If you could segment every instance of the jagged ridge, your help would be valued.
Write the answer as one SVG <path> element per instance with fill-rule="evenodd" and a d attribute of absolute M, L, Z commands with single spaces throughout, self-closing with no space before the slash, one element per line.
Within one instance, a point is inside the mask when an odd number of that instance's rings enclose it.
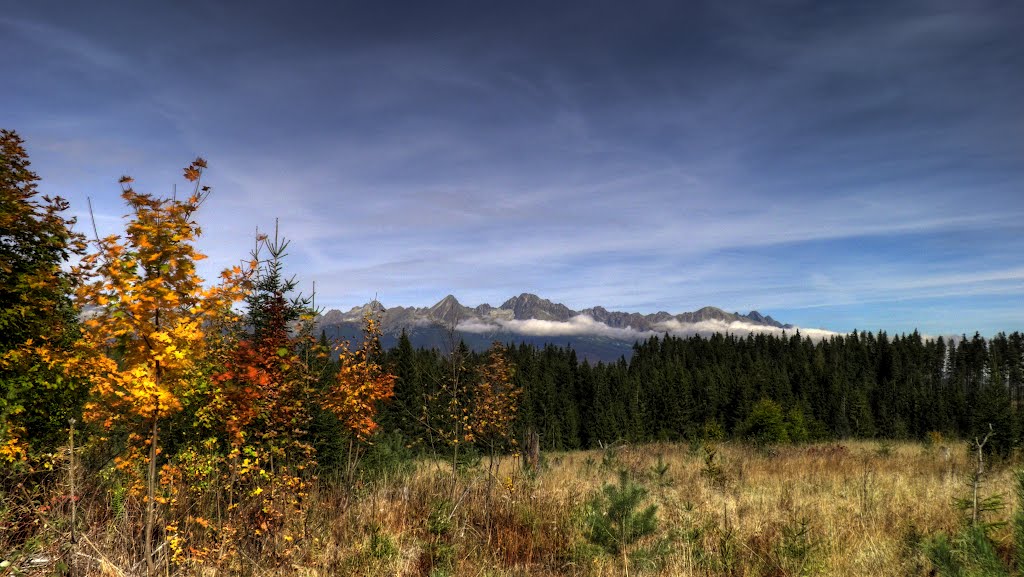
<path fill-rule="evenodd" d="M 560 303 L 554 303 L 530 293 L 524 293 L 506 300 L 499 308 L 485 303 L 473 308 L 463 305 L 452 295 L 448 295 L 431 307 L 392 307 L 383 310 L 382 329 L 386 334 L 396 334 L 405 329 L 435 325 L 452 326 L 464 323 L 476 323 L 493 324 L 496 331 L 501 330 L 501 321 L 516 320 L 520 321 L 533 320 L 560 322 L 567 322 L 581 315 L 612 328 L 645 331 L 657 330 L 667 322 L 674 320 L 685 325 L 707 321 L 736 322 L 786 329 L 793 328 L 755 310 L 745 315 L 726 312 L 718 308 L 708 306 L 693 312 L 686 312 L 674 315 L 663 311 L 648 315 L 607 310 L 600 306 L 575 311 Z M 368 311 L 382 309 L 380 303 L 373 301 L 360 307 L 355 307 L 345 313 L 333 309 L 321 317 L 320 323 L 324 325 L 359 322 Z"/>

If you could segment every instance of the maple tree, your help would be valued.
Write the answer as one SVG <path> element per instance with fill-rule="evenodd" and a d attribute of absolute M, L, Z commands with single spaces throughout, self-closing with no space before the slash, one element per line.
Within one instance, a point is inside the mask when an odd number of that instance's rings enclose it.
<path fill-rule="evenodd" d="M 118 467 L 136 479 L 135 487 L 142 488 L 138 465 L 148 460 L 146 496 L 146 556 L 149 572 L 153 574 L 152 537 L 155 509 L 159 421 L 182 409 L 181 399 L 200 379 L 209 337 L 216 335 L 216 327 L 232 316 L 231 306 L 243 297 L 248 273 L 239 266 L 222 272 L 220 284 L 207 288 L 196 272 L 196 263 L 205 257 L 193 247 L 202 230 L 191 217 L 210 195 L 210 188 L 199 184 L 205 161 L 199 157 L 184 170 L 185 179 L 195 184 L 192 194 L 184 199 L 165 199 L 134 191 L 130 177 L 121 177 L 122 197 L 131 209 L 124 236 L 113 235 L 95 239 L 94 250 L 85 256 L 75 270 L 84 280 L 77 290 L 78 302 L 92 311 L 82 323 L 83 337 L 78 346 L 78 354 L 69 362 L 92 382 L 92 399 L 85 405 L 85 418 L 99 425 L 107 438 L 117 435 L 126 448 L 117 458 Z M 148 459 L 142 457 L 143 447 L 148 444 Z"/>
<path fill-rule="evenodd" d="M 84 250 L 84 238 L 72 230 L 75 220 L 64 216 L 69 204 L 61 197 L 39 196 L 37 189 L 38 176 L 32 171 L 23 140 L 14 131 L 0 130 L 0 463 L 26 462 L 33 443 L 40 449 L 52 450 L 62 439 L 68 417 L 74 417 L 81 405 L 83 388 L 77 387 L 77 381 L 47 361 L 46 352 L 66 349 L 77 336 L 76 312 L 70 298 L 75 278 L 61 266 Z"/>

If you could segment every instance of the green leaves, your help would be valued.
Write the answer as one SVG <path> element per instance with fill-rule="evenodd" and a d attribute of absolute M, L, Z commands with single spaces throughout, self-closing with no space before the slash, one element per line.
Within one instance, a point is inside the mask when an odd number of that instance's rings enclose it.
<path fill-rule="evenodd" d="M 82 253 L 83 237 L 71 231 L 74 220 L 61 215 L 69 206 L 63 198 L 39 196 L 36 190 L 37 175 L 29 169 L 30 164 L 22 139 L 12 131 L 0 130 L 0 463 L 26 454 L 22 449 L 47 450 L 60 438 L 64 423 L 51 417 L 79 411 L 82 397 L 57 378 L 61 370 L 40 355 L 41 347 L 31 342 L 44 342 L 45 350 L 61 350 L 67 348 L 76 335 L 77 315 L 69 297 L 77 278 L 63 268 L 72 254 Z M 27 408 L 23 410 L 6 410 L 5 406 Z M 19 447 L 16 453 L 4 448 Z"/>

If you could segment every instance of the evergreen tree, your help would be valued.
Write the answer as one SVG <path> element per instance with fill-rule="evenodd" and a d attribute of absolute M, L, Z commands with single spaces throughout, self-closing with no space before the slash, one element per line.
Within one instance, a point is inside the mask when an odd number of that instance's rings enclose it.
<path fill-rule="evenodd" d="M 421 417 L 426 391 L 422 380 L 420 367 L 416 364 L 416 354 L 406 331 L 403 329 L 399 337 L 396 347 L 389 352 L 387 364 L 396 378 L 394 389 L 395 397 L 381 412 L 382 428 L 399 431 L 409 443 L 423 435 Z"/>
<path fill-rule="evenodd" d="M 781 406 L 773 400 L 767 399 L 760 399 L 755 405 L 742 425 L 740 430 L 743 438 L 758 445 L 766 445 L 790 442 L 789 429 Z M 802 414 L 801 416 L 797 425 L 802 424 Z M 806 438 L 806 426 L 802 432 Z"/>
<path fill-rule="evenodd" d="M 590 500 L 585 521 L 587 538 L 610 554 L 618 556 L 622 559 L 624 572 L 628 575 L 628 550 L 640 539 L 654 533 L 657 529 L 657 505 L 650 505 L 640 511 L 639 508 L 647 496 L 647 490 L 640 485 L 630 480 L 626 472 L 620 472 L 618 485 L 605 484 L 600 494 Z"/>

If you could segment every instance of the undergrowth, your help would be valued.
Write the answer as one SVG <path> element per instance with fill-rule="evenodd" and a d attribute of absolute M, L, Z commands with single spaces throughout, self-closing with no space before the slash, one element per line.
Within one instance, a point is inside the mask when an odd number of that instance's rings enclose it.
<path fill-rule="evenodd" d="M 453 473 L 448 463 L 410 457 L 398 444 L 382 445 L 357 473 L 314 476 L 307 471 L 291 486 L 265 485 L 277 506 L 275 517 L 248 510 L 244 498 L 230 505 L 218 483 L 191 485 L 187 501 L 160 507 L 161 575 L 286 575 L 517 576 L 712 575 L 781 577 L 812 576 L 1016 575 L 1021 573 L 1017 543 L 1024 543 L 1024 514 L 1018 504 L 1024 494 L 1024 480 L 1013 475 L 1013 460 L 987 472 L 986 486 L 990 495 L 1005 494 L 1006 509 L 990 513 L 984 528 L 968 528 L 955 504 L 973 464 L 966 451 L 953 453 L 951 461 L 925 446 L 906 443 L 877 444 L 868 442 L 764 448 L 722 442 L 693 450 L 687 445 L 616 446 L 613 450 L 548 454 L 548 465 L 537 472 L 524 473 L 517 458 L 503 458 L 493 470 L 484 463 L 468 463 Z M 30 483 L 6 471 L 0 497 L 0 575 L 143 575 L 141 536 L 144 503 L 114 477 L 100 477 L 84 466 L 73 498 L 59 454 L 46 481 Z M 238 518 L 267 520 L 267 529 L 231 523 Z M 189 541 L 173 543 L 188 528 Z M 71 524 L 71 503 L 77 508 L 75 526 Z"/>

